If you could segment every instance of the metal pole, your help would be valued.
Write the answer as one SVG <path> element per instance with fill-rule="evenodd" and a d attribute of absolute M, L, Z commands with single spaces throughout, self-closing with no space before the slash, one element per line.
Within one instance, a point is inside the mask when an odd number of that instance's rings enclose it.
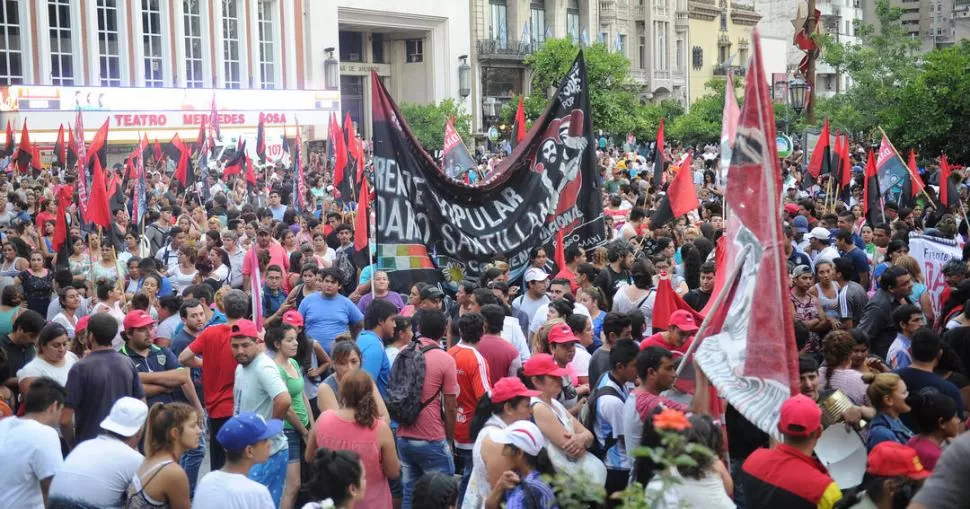
<path fill-rule="evenodd" d="M 805 107 L 806 113 L 806 118 L 809 125 L 814 124 L 815 120 L 815 105 L 816 83 L 816 62 L 817 54 L 809 53 L 808 58 L 806 76 L 806 80 L 810 86 L 808 103 Z M 814 38 L 817 22 L 815 16 L 816 4 L 816 0 L 808 0 L 808 16 L 807 27 L 809 36 Z"/>

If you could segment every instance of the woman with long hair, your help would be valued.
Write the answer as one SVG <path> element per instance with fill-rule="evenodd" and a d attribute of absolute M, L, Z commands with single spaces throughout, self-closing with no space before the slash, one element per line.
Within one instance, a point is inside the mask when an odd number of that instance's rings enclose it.
<path fill-rule="evenodd" d="M 935 317 L 932 304 L 931 296 L 927 290 L 920 265 L 914 257 L 907 255 L 898 255 L 894 261 L 894 265 L 902 267 L 907 270 L 912 277 L 913 281 L 912 291 L 909 297 L 910 301 L 919 306 L 923 312 L 924 324 L 933 324 Z"/>
<path fill-rule="evenodd" d="M 24 300 L 23 292 L 19 285 L 10 285 L 3 288 L 0 292 L 0 335 L 5 335 L 12 332 L 12 324 L 24 309 L 22 305 Z"/>
<path fill-rule="evenodd" d="M 125 509 L 165 508 L 178 509 L 190 509 L 191 505 L 188 476 L 180 465 L 179 460 L 184 452 L 198 447 L 201 431 L 199 424 L 199 416 L 191 406 L 178 402 L 171 403 L 158 403 L 152 406 L 145 424 L 144 452 L 145 458 L 129 485 Z"/>
<path fill-rule="evenodd" d="M 942 393 L 927 391 L 911 395 L 909 400 L 913 408 L 911 416 L 919 429 L 919 433 L 911 438 L 906 444 L 916 450 L 924 467 L 933 471 L 942 452 L 942 447 L 949 444 L 950 440 L 962 432 L 962 423 L 957 413 L 957 407 L 952 398 Z"/>
<path fill-rule="evenodd" d="M 528 379 L 526 385 L 539 391 L 538 395 L 531 398 L 530 403 L 533 413 L 534 420 L 550 444 L 573 460 L 578 460 L 586 454 L 586 450 L 592 443 L 594 436 L 558 399 L 563 391 L 563 376 L 569 376 L 569 370 L 556 365 L 553 355 L 537 354 L 528 360 L 522 368 L 522 375 Z"/>
<path fill-rule="evenodd" d="M 840 285 L 833 280 L 834 270 L 834 264 L 828 261 L 820 260 L 815 266 L 815 274 L 818 282 L 808 291 L 818 299 L 826 318 L 830 323 L 832 328 L 841 328 L 839 296 Z"/>
<path fill-rule="evenodd" d="M 318 270 L 315 264 L 310 263 L 301 265 L 299 271 L 299 279 L 293 287 L 287 298 L 292 301 L 293 305 L 292 309 L 298 309 L 304 298 L 318 291 L 317 284 L 317 276 Z"/>
<path fill-rule="evenodd" d="M 630 272 L 633 284 L 624 286 L 618 290 L 614 296 L 612 311 L 622 313 L 628 313 L 635 310 L 641 311 L 647 323 L 646 335 L 652 334 L 652 319 L 656 293 L 654 287 L 654 272 L 649 262 L 641 259 L 635 262 Z"/>
<path fill-rule="evenodd" d="M 597 349 L 602 345 L 601 334 L 604 320 L 607 313 L 605 312 L 606 302 L 601 290 L 596 286 L 591 288 L 581 288 L 577 293 L 577 302 L 586 306 L 589 313 L 593 329 L 592 332 L 592 345 L 586 348 L 591 353 Z"/>
<path fill-rule="evenodd" d="M 69 240 L 71 249 L 71 255 L 69 256 L 68 263 L 69 268 L 75 281 L 84 281 L 89 275 L 91 264 L 91 259 L 85 251 L 85 244 L 81 237 L 76 237 L 72 236 Z"/>
<path fill-rule="evenodd" d="M 91 252 L 92 258 L 92 276 L 95 280 L 89 283 L 89 288 L 93 289 L 95 284 L 99 282 L 107 282 L 114 285 L 124 274 L 123 267 L 119 265 L 114 248 L 110 241 L 105 240 L 101 242 L 100 250 L 97 260 L 94 259 L 95 253 Z"/>
<path fill-rule="evenodd" d="M 535 247 L 529 250 L 529 266 L 534 267 L 541 269 L 545 271 L 548 258 L 546 251 L 543 247 Z"/>
<path fill-rule="evenodd" d="M 332 450 L 325 448 L 320 448 L 313 453 L 308 461 L 311 471 L 311 476 L 303 485 L 303 491 L 312 501 L 304 505 L 303 509 L 352 509 L 360 507 L 359 503 L 363 501 L 367 488 L 366 469 L 357 453 L 349 450 Z"/>
<path fill-rule="evenodd" d="M 699 251 L 691 241 L 681 246 L 679 252 L 683 261 L 683 273 L 686 284 L 689 289 L 697 289 L 700 285 L 700 268 L 704 261 L 701 257 Z"/>
<path fill-rule="evenodd" d="M 502 445 L 491 439 L 492 434 L 507 427 L 515 422 L 530 418 L 532 414 L 531 398 L 540 395 L 538 391 L 529 390 L 520 379 L 513 377 L 505 377 L 496 382 L 492 388 L 492 392 L 484 394 L 478 403 L 470 427 L 470 439 L 474 441 L 473 450 L 473 468 L 462 498 L 462 509 L 480 509 L 491 492 L 492 486 L 491 479 L 496 479 L 509 467 L 502 455 Z"/>
<path fill-rule="evenodd" d="M 397 479 L 400 475 L 400 463 L 397 455 L 395 441 L 389 425 L 380 418 L 373 390 L 373 382 L 369 374 L 361 369 L 345 375 L 340 388 L 341 409 L 324 411 L 314 426 L 314 430 L 309 437 L 306 459 L 311 462 L 318 447 L 340 450 L 351 450 L 358 454 L 369 482 L 362 499 L 354 506 L 366 509 L 385 509 L 393 506 L 387 479 Z"/>
<path fill-rule="evenodd" d="M 15 278 L 14 283 L 22 286 L 26 298 L 27 308 L 36 312 L 46 317 L 53 290 L 53 272 L 46 268 L 43 253 L 35 251 L 30 254 L 28 268 Z"/>
<path fill-rule="evenodd" d="M 361 352 L 354 341 L 348 335 L 345 339 L 339 336 L 334 341 L 330 357 L 334 370 L 319 386 L 317 396 L 318 411 L 321 413 L 327 410 L 335 410 L 340 408 L 338 397 L 342 383 L 346 376 L 360 369 L 362 356 Z M 386 407 L 376 385 L 372 382 L 372 389 L 381 419 L 390 422 Z"/>
<path fill-rule="evenodd" d="M 148 302 L 148 308 L 146 309 L 152 317 L 157 320 L 158 310 L 160 306 L 158 300 L 158 293 L 161 287 L 162 281 L 161 276 L 156 273 L 148 273 L 144 275 L 141 289 L 139 290 L 138 295 L 142 295 L 146 297 Z"/>
<path fill-rule="evenodd" d="M 400 314 L 406 317 L 412 317 L 421 301 L 420 294 L 429 284 L 422 282 L 417 282 L 411 285 L 406 305 L 401 310 Z"/>
<path fill-rule="evenodd" d="M 853 349 L 855 345 L 855 340 L 849 332 L 841 330 L 829 332 L 822 340 L 822 355 L 826 365 L 819 368 L 819 377 L 823 380 L 823 390 L 831 390 L 840 389 L 857 406 L 868 405 L 868 400 L 866 396 L 867 386 L 862 380 L 862 373 L 851 368 Z"/>
<path fill-rule="evenodd" d="M 264 341 L 276 352 L 274 358 L 282 379 L 286 386 L 292 403 L 284 418 L 284 431 L 288 444 L 288 462 L 285 486 L 280 506 L 288 509 L 294 506 L 301 478 L 300 473 L 301 454 L 304 444 L 307 440 L 311 424 L 308 398 L 304 393 L 304 378 L 299 364 L 295 358 L 299 352 L 297 330 L 286 323 L 267 328 Z"/>
<path fill-rule="evenodd" d="M 554 476 L 556 472 L 545 448 L 546 440 L 535 424 L 526 419 L 512 423 L 508 428 L 498 430 L 491 435 L 491 440 L 500 446 L 505 468 L 499 475 L 485 503 L 486 509 L 541 509 L 556 507 L 556 498 L 552 488 L 541 476 Z"/>
<path fill-rule="evenodd" d="M 881 373 L 876 375 L 864 375 L 863 380 L 868 383 L 867 396 L 877 412 L 876 416 L 870 421 L 867 443 L 867 450 L 871 451 L 880 442 L 891 441 L 906 444 L 913 435 L 912 431 L 900 420 L 900 415 L 911 412 L 911 408 L 907 402 L 909 394 L 905 383 L 900 376 L 894 373 Z"/>
<path fill-rule="evenodd" d="M 212 268 L 205 283 L 210 285 L 214 291 L 222 287 L 230 284 L 231 275 L 230 266 L 231 262 L 228 252 L 222 248 L 216 247 L 209 250 L 208 258 Z"/>
<path fill-rule="evenodd" d="M 38 350 L 36 356 L 16 373 L 21 395 L 25 395 L 31 384 L 36 378 L 45 376 L 54 379 L 63 386 L 66 386 L 69 370 L 79 359 L 68 347 L 70 340 L 65 329 L 61 324 L 49 323 L 38 333 L 37 344 Z"/>
<path fill-rule="evenodd" d="M 169 280 L 175 293 L 180 295 L 182 291 L 195 283 L 198 276 L 198 271 L 196 267 L 197 250 L 193 247 L 188 245 L 184 245 L 179 248 L 178 255 L 178 265 L 174 271 L 168 275 Z"/>
<path fill-rule="evenodd" d="M 14 277 L 22 271 L 26 270 L 29 264 L 27 260 L 19 256 L 15 247 L 9 241 L 2 244 L 2 259 L 0 259 L 0 289 L 5 288 L 14 283 Z"/>

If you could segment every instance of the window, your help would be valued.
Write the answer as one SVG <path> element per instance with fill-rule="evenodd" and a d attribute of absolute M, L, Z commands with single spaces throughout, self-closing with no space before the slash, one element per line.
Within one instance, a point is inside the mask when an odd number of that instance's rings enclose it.
<path fill-rule="evenodd" d="M 684 41 L 679 38 L 676 42 L 675 69 L 679 71 L 683 70 L 684 60 Z"/>
<path fill-rule="evenodd" d="M 50 43 L 51 73 L 51 84 L 56 85 L 74 85 L 73 50 L 71 29 L 72 25 L 69 0 L 48 0 L 48 19 Z"/>
<path fill-rule="evenodd" d="M 504 48 L 508 41 L 507 30 L 507 6 L 504 0 L 491 0 L 490 5 L 490 12 L 489 39 L 494 40 L 499 42 L 499 47 Z"/>
<path fill-rule="evenodd" d="M 203 59 L 201 30 L 202 26 L 200 0 L 183 0 L 183 16 L 186 72 L 185 77 L 185 83 L 187 88 L 204 88 Z"/>
<path fill-rule="evenodd" d="M 627 36 L 624 34 L 618 34 L 617 41 L 617 51 L 625 56 L 627 53 Z"/>
<path fill-rule="evenodd" d="M 118 24 L 118 8 L 116 0 L 97 0 L 96 8 L 98 32 L 98 50 L 100 74 L 100 85 L 105 86 L 121 86 L 121 65 Z"/>
<path fill-rule="evenodd" d="M 639 69 L 646 69 L 646 50 L 645 37 L 640 35 L 639 40 Z"/>
<path fill-rule="evenodd" d="M 383 34 L 379 33 L 372 33 L 371 37 L 372 53 L 372 63 L 385 63 L 384 58 L 384 45 Z"/>
<path fill-rule="evenodd" d="M 145 87 L 164 87 L 164 81 L 162 69 L 162 45 L 160 0 L 141 0 L 142 12 L 142 34 L 144 54 L 143 62 L 145 83 Z"/>
<path fill-rule="evenodd" d="M 23 54 L 21 44 L 21 34 L 19 17 L 20 13 L 18 0 L 2 0 L 3 9 L 0 13 L 0 85 L 23 84 Z"/>
<path fill-rule="evenodd" d="M 722 32 L 726 32 L 728 30 L 727 25 L 727 13 L 723 10 L 720 15 L 720 29 Z"/>
<path fill-rule="evenodd" d="M 273 2 L 267 0 L 259 1 L 257 6 L 258 14 L 257 20 L 258 26 L 259 61 L 259 88 L 266 89 L 275 89 L 274 41 L 273 16 Z"/>
<path fill-rule="evenodd" d="M 566 17 L 566 29 L 567 33 L 574 43 L 579 43 L 580 37 L 580 17 L 578 5 L 578 1 L 575 2 L 571 1 L 570 6 L 567 10 Z"/>
<path fill-rule="evenodd" d="M 224 88 L 239 89 L 241 85 L 241 70 L 239 48 L 240 48 L 238 6 L 236 0 L 222 0 L 223 45 L 224 71 Z"/>
<path fill-rule="evenodd" d="M 545 10 L 542 6 L 538 6 L 533 2 L 530 12 L 530 41 L 533 48 L 538 48 L 544 43 L 546 26 L 545 19 Z"/>
<path fill-rule="evenodd" d="M 700 70 L 703 66 L 703 48 L 696 46 L 692 50 L 692 68 Z"/>
<path fill-rule="evenodd" d="M 406 41 L 406 63 L 419 63 L 423 62 L 423 39 L 410 39 Z"/>
<path fill-rule="evenodd" d="M 363 62 L 363 35 L 361 32 L 341 31 L 339 34 L 340 60 L 351 62 Z"/>
<path fill-rule="evenodd" d="M 491 97 L 508 98 L 522 93 L 523 69 L 498 67 L 482 67 L 483 97 Z"/>
<path fill-rule="evenodd" d="M 668 59 L 669 51 L 669 44 L 667 38 L 667 23 L 663 22 L 654 22 L 656 36 L 655 61 L 654 70 L 662 70 L 664 71 L 669 69 L 669 63 Z"/>

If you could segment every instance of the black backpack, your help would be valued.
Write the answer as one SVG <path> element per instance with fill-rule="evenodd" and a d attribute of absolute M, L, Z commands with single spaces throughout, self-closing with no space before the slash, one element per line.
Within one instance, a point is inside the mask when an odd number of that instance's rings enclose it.
<path fill-rule="evenodd" d="M 621 393 L 611 386 L 607 385 L 596 389 L 588 399 L 586 404 L 580 411 L 580 420 L 585 428 L 593 433 L 594 439 L 588 450 L 593 455 L 602 460 L 606 457 L 607 452 L 618 440 L 611 436 L 606 438 L 606 443 L 600 442 L 596 435 L 595 429 L 596 421 L 596 405 L 599 398 L 604 395 L 614 396 L 622 400 L 624 399 Z"/>
<path fill-rule="evenodd" d="M 421 401 L 426 369 L 425 354 L 434 349 L 439 348 L 437 344 L 423 345 L 419 340 L 414 340 L 401 350 L 396 357 L 391 369 L 385 401 L 388 412 L 392 420 L 403 426 L 413 425 L 424 408 L 439 397 L 441 386 L 432 397 L 425 401 Z"/>

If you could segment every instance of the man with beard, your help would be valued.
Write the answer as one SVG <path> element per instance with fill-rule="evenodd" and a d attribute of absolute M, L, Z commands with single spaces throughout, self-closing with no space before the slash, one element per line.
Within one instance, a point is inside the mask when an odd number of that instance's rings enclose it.
<path fill-rule="evenodd" d="M 271 357 L 264 355 L 258 341 L 258 329 L 252 321 L 242 318 L 231 326 L 230 337 L 232 352 L 237 364 L 234 387 L 234 413 L 254 412 L 266 421 L 273 419 L 284 419 L 291 405 L 290 394 L 277 366 Z M 266 463 L 254 465 L 249 471 L 248 478 L 261 484 L 268 488 L 275 504 L 279 505 L 285 479 L 288 461 L 288 444 L 284 434 L 281 432 L 271 438 L 270 456 Z"/>
<path fill-rule="evenodd" d="M 631 284 L 630 269 L 634 260 L 634 255 L 632 250 L 628 243 L 620 240 L 609 243 L 607 256 L 609 263 L 600 273 L 595 280 L 593 284 L 600 288 L 606 298 L 608 304 L 607 309 L 612 309 L 612 302 L 613 296 L 618 288 L 622 284 Z"/>
<path fill-rule="evenodd" d="M 684 296 L 684 300 L 689 304 L 693 310 L 700 311 L 705 307 L 711 297 L 714 286 L 715 274 L 715 264 L 711 261 L 707 261 L 700 266 L 700 285 L 698 288 L 691 290 Z"/>

